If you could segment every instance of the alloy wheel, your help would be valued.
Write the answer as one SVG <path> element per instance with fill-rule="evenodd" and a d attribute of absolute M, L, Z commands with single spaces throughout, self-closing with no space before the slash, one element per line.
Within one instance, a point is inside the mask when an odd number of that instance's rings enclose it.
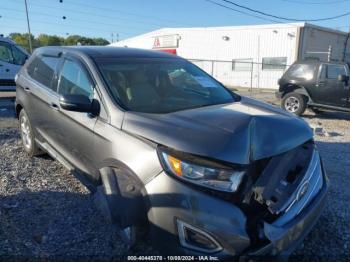
<path fill-rule="evenodd" d="M 295 113 L 300 107 L 300 102 L 298 98 L 292 96 L 288 98 L 285 101 L 285 106 L 286 110 L 292 113 Z"/>
<path fill-rule="evenodd" d="M 22 138 L 23 144 L 27 150 L 30 150 L 32 146 L 31 130 L 30 127 L 28 119 L 24 116 L 22 116 L 20 121 L 20 125 Z"/>

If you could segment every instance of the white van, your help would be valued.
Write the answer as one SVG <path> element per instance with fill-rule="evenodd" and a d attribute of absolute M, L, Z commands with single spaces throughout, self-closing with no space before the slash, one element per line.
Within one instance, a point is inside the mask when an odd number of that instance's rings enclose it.
<path fill-rule="evenodd" d="M 17 73 L 25 62 L 29 56 L 29 55 L 24 49 L 19 46 L 13 41 L 7 38 L 0 36 L 0 91 L 15 91 L 15 77 Z"/>

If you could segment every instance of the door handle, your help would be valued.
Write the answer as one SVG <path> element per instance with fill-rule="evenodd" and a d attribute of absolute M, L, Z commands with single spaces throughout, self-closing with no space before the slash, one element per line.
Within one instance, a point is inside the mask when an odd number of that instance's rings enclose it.
<path fill-rule="evenodd" d="M 57 104 L 53 103 L 51 103 L 50 106 L 53 110 L 58 111 L 60 110 L 59 106 Z"/>

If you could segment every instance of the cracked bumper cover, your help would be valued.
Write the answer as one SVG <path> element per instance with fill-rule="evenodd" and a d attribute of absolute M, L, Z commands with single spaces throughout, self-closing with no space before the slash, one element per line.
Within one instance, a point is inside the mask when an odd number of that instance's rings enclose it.
<path fill-rule="evenodd" d="M 245 215 L 238 207 L 233 204 L 228 202 L 204 193 L 173 178 L 164 173 L 162 173 L 149 182 L 146 186 L 150 206 L 148 214 L 148 218 L 151 224 L 151 234 L 162 251 L 171 254 L 177 254 L 181 253 L 196 254 L 196 251 L 183 249 L 180 245 L 177 233 L 176 219 L 179 219 L 210 234 L 222 246 L 222 251 L 212 254 L 220 257 L 242 255 L 253 255 L 276 254 L 289 255 L 300 243 L 313 227 L 321 214 L 325 204 L 326 195 L 328 187 L 328 182 L 325 172 L 320 164 L 319 172 L 322 182 L 320 189 L 300 212 L 287 222 L 283 221 L 282 217 L 289 216 L 287 212 L 271 224 L 264 222 L 264 233 L 269 243 L 265 245 L 255 249 L 251 246 L 251 242 L 245 227 L 247 219 Z"/>

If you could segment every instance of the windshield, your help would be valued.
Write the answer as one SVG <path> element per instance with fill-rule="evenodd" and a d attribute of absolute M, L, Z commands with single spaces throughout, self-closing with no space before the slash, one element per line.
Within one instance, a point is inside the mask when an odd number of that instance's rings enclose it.
<path fill-rule="evenodd" d="M 168 113 L 176 111 L 218 104 L 230 103 L 234 101 L 234 97 L 232 93 L 224 88 L 221 84 L 197 67 L 187 61 L 180 59 L 165 59 L 149 58 L 145 59 L 131 58 L 126 59 L 114 58 L 97 59 L 96 62 L 109 88 L 114 99 L 128 110 L 147 113 Z"/>

